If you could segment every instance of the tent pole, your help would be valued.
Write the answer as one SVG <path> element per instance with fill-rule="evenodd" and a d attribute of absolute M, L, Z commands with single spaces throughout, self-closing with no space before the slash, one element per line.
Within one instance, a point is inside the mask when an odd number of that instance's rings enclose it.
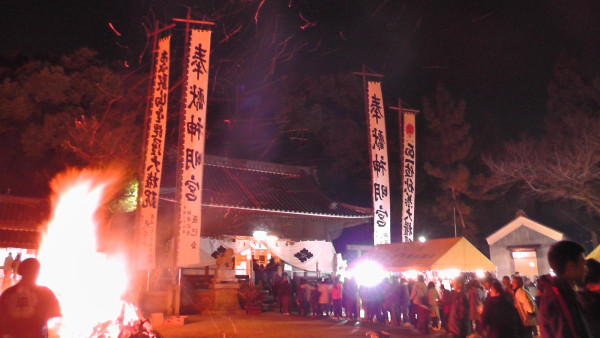
<path fill-rule="evenodd" d="M 454 237 L 457 237 L 456 222 L 456 208 L 453 208 L 453 212 L 454 226 Z"/>

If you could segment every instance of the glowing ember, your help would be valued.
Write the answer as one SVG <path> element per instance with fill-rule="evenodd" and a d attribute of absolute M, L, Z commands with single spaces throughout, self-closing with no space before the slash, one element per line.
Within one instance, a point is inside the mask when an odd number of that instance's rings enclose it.
<path fill-rule="evenodd" d="M 59 300 L 63 315 L 56 328 L 60 337 L 117 337 L 124 327 L 140 319 L 132 305 L 124 303 L 121 299 L 128 285 L 129 279 L 125 269 L 124 258 L 113 254 L 109 255 L 97 252 L 97 211 L 111 194 L 110 189 L 117 180 L 117 174 L 95 171 L 71 171 L 55 178 L 51 184 L 55 195 L 53 199 L 53 216 L 48 225 L 48 231 L 42 242 L 38 257 L 42 265 L 38 281 L 39 285 L 45 285 L 55 292 Z"/>

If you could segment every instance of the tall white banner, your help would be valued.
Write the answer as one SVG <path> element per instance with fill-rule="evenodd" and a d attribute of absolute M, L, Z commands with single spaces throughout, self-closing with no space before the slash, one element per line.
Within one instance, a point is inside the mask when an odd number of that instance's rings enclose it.
<path fill-rule="evenodd" d="M 177 267 L 199 263 L 199 246 L 201 230 L 201 211 L 203 171 L 205 140 L 206 109 L 208 86 L 208 78 L 211 32 L 208 30 L 192 29 L 190 33 L 187 66 L 186 72 L 187 78 L 184 88 L 184 97 L 180 121 L 179 140 L 178 175 L 177 183 L 179 208 L 178 221 L 179 226 L 176 261 Z"/>
<path fill-rule="evenodd" d="M 374 212 L 374 245 L 383 244 L 387 244 L 391 242 L 390 231 L 390 196 L 389 181 L 388 160 L 387 143 L 384 108 L 380 81 L 376 82 L 368 81 L 368 112 L 372 177 L 372 193 Z"/>
<path fill-rule="evenodd" d="M 413 241 L 414 229 L 415 188 L 416 158 L 416 135 L 415 116 L 418 111 L 412 110 L 401 110 L 401 121 L 403 121 L 403 143 L 402 184 L 402 242 L 409 242 Z"/>
<path fill-rule="evenodd" d="M 142 182 L 140 182 L 138 212 L 137 216 L 138 254 L 137 264 L 139 269 L 152 269 L 155 265 L 155 251 L 157 216 L 157 210 L 159 199 L 159 192 L 162 173 L 163 154 L 165 143 L 169 81 L 170 49 L 170 35 L 159 40 L 155 53 L 151 102 L 147 113 L 145 131 L 146 138 L 145 143 L 145 157 Z"/>

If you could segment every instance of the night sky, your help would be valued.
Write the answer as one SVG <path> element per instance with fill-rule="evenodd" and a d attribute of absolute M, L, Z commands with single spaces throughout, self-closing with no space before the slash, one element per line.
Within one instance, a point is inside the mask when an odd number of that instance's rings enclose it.
<path fill-rule="evenodd" d="M 383 76 L 384 99 L 387 106 L 395 106 L 399 97 L 407 107 L 420 109 L 422 96 L 431 93 L 438 82 L 443 82 L 454 98 L 466 101 L 467 119 L 479 147 L 516 137 L 521 134 L 536 134 L 541 132 L 547 101 L 547 87 L 553 75 L 553 70 L 562 53 L 578 60 L 580 73 L 589 79 L 597 77 L 600 72 L 600 1 L 538 0 L 479 1 L 423 0 L 408 1 L 392 0 L 297 0 L 243 1 L 252 16 L 256 16 L 255 25 L 263 25 L 277 17 L 290 35 L 308 44 L 286 66 L 290 72 L 305 72 L 309 66 L 315 72 L 333 69 L 359 72 L 363 64 Z M 153 17 L 167 24 L 172 17 L 184 17 L 187 5 L 194 9 L 195 19 L 215 20 L 211 17 L 197 17 L 205 9 L 213 9 L 220 0 L 208 1 L 12 1 L 2 1 L 0 8 L 4 18 L 0 22 L 0 54 L 9 54 L 18 50 L 32 58 L 58 56 L 84 46 L 97 50 L 101 58 L 135 66 L 147 61 L 145 27 L 149 27 Z M 217 29 L 225 23 L 216 21 Z M 228 19 L 227 15 L 214 18 Z"/>
<path fill-rule="evenodd" d="M 534 1 L 292 1 L 276 9 L 291 19 L 297 34 L 310 41 L 322 40 L 321 51 L 331 45 L 332 53 L 319 59 L 325 68 L 333 62 L 337 64 L 343 63 L 359 72 L 362 63 L 385 76 L 384 87 L 389 105 L 394 105 L 398 96 L 408 105 L 419 109 L 421 96 L 431 91 L 436 82 L 444 82 L 454 97 L 466 100 L 469 119 L 474 126 L 484 129 L 486 124 L 500 124 L 503 137 L 534 130 L 545 112 L 547 86 L 552 76 L 552 70 L 562 52 L 577 59 L 584 74 L 593 75 L 598 73 L 597 57 L 600 51 L 600 8 L 598 2 L 590 0 L 572 2 L 565 0 Z M 182 1 L 163 5 L 145 1 L 63 1 L 4 1 L 1 7 L 3 18 L 0 22 L 0 50 L 6 52 L 18 50 L 32 56 L 59 55 L 83 46 L 98 50 L 102 58 L 138 63 L 146 42 L 144 26 L 149 27 L 149 16 L 165 19 L 184 15 L 186 2 Z M 266 0 L 259 14 L 259 21 L 273 19 L 266 12 L 268 5 L 282 1 Z M 303 30 L 301 17 L 317 24 Z M 120 37 L 109 27 L 109 22 L 119 31 Z M 213 3 L 209 0 L 188 3 L 208 4 Z"/>

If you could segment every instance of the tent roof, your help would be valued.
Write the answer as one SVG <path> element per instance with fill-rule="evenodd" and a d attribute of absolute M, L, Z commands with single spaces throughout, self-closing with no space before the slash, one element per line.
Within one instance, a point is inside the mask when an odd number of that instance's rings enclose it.
<path fill-rule="evenodd" d="M 600 262 L 600 245 L 598 246 L 587 255 L 586 259 L 591 259 L 591 258 L 595 259 Z"/>
<path fill-rule="evenodd" d="M 519 216 L 486 238 L 489 245 L 491 245 L 495 243 L 501 239 L 521 226 L 524 226 L 532 230 L 544 235 L 557 241 L 563 240 L 565 238 L 564 234 L 553 229 L 536 222 L 524 216 Z"/>
<path fill-rule="evenodd" d="M 454 238 L 432 239 L 425 242 L 407 242 L 378 245 L 364 254 L 361 258 L 375 261 L 382 265 L 387 271 L 428 270 L 458 269 L 462 271 L 474 271 L 480 269 L 486 271 L 496 271 L 496 266 L 476 248 L 468 241 L 463 237 L 456 237 Z"/>

